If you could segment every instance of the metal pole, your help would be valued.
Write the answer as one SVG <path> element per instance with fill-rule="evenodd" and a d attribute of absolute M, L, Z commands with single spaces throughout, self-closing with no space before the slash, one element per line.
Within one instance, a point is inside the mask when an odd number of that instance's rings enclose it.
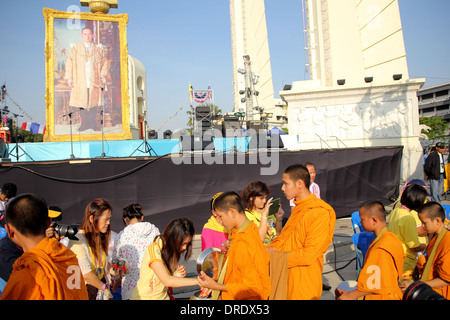
<path fill-rule="evenodd" d="M 69 115 L 70 127 L 71 144 L 71 154 L 70 158 L 73 159 L 75 158 L 73 152 L 73 145 L 72 128 L 72 112 L 71 112 L 67 115 Z"/>

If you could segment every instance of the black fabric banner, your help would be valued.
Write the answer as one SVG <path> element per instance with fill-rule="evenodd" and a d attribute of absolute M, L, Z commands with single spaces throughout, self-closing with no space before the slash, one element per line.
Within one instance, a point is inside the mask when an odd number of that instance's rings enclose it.
<path fill-rule="evenodd" d="M 285 198 L 281 190 L 283 170 L 291 164 L 311 162 L 315 165 L 317 174 L 316 181 L 321 189 L 322 198 L 334 208 L 338 217 L 350 216 L 365 200 L 379 200 L 386 204 L 391 203 L 390 199 L 399 197 L 400 169 L 403 147 L 382 147 L 378 148 L 365 148 L 287 152 L 232 154 L 191 154 L 178 157 L 174 155 L 160 158 L 112 159 L 92 159 L 86 162 L 72 163 L 65 161 L 46 163 L 24 163 L 2 164 L 0 168 L 0 184 L 13 181 L 18 187 L 18 193 L 34 192 L 45 198 L 49 206 L 59 206 L 63 213 L 63 224 L 81 224 L 86 205 L 96 197 L 106 197 L 113 207 L 112 220 L 112 229 L 119 233 L 124 227 L 122 220 L 122 208 L 131 203 L 140 203 L 146 216 L 144 220 L 154 224 L 162 231 L 172 219 L 183 216 L 188 217 L 194 222 L 196 233 L 200 234 L 203 226 L 211 215 L 210 200 L 216 192 L 233 190 L 239 193 L 251 180 L 260 180 L 266 183 L 272 191 L 271 196 L 282 199 L 281 203 L 286 216 L 290 215 L 289 201 Z"/>

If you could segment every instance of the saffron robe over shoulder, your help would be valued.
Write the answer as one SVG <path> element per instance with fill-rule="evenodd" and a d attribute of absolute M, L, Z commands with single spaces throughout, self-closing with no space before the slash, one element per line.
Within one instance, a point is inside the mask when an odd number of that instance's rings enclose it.
<path fill-rule="evenodd" d="M 336 219 L 336 215 L 334 209 L 327 203 L 312 194 L 308 198 L 298 201 L 294 201 L 296 206 L 292 209 L 292 213 L 279 236 L 273 240 L 273 242 L 266 247 L 274 247 L 276 251 L 285 252 L 289 252 L 288 259 L 288 267 L 289 273 L 287 299 L 292 300 L 318 300 L 322 293 L 322 286 L 323 256 L 332 241 Z"/>
<path fill-rule="evenodd" d="M 450 282 L 450 232 L 447 231 L 442 239 L 437 246 L 434 258 L 432 262 L 431 272 L 426 280 L 430 280 L 435 278 L 439 278 L 447 282 Z M 433 288 L 434 290 L 448 300 L 450 297 L 450 286 L 445 286 L 443 287 Z M 430 256 L 434 246 L 438 237 L 436 234 L 430 241 L 427 247 L 426 252 L 428 257 Z M 422 275 L 423 270 L 420 265 L 418 264 L 419 269 Z"/>
<path fill-rule="evenodd" d="M 5 287 L 1 296 L 1 300 L 88 300 L 88 294 L 82 274 L 78 265 L 78 260 L 75 254 L 70 250 L 53 238 L 44 238 L 36 247 L 23 253 L 23 255 L 17 259 L 13 266 L 13 271 Z"/>
<path fill-rule="evenodd" d="M 384 228 L 374 240 L 367 251 L 363 267 L 359 273 L 357 288 L 359 291 L 372 293 L 371 295 L 365 296 L 364 300 L 402 300 L 402 292 L 398 285 L 398 281 L 402 278 L 404 260 L 405 254 L 403 248 L 402 243 L 395 234 Z"/>
<path fill-rule="evenodd" d="M 260 238 L 258 230 L 255 223 L 251 222 L 244 230 L 240 231 L 235 230 L 230 238 L 232 238 L 230 248 L 227 254 L 227 267 L 224 281 L 227 291 L 222 292 L 222 300 L 267 300 L 271 290 L 271 281 L 269 275 L 269 267 L 270 255 L 266 250 Z"/>

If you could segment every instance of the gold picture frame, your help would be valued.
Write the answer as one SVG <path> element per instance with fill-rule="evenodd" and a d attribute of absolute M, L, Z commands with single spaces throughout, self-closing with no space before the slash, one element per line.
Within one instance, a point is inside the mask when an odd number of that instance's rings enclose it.
<path fill-rule="evenodd" d="M 128 21 L 128 14 L 109 14 L 82 12 L 67 12 L 44 8 L 43 13 L 46 25 L 45 48 L 46 72 L 46 131 L 44 137 L 44 142 L 65 141 L 125 140 L 132 139 L 129 115 L 128 57 L 126 29 Z"/>

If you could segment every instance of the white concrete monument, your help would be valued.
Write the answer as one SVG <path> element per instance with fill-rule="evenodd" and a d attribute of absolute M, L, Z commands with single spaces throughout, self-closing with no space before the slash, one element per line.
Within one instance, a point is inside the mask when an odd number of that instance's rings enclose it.
<path fill-rule="evenodd" d="M 137 59 L 129 55 L 128 58 L 129 95 L 130 101 L 130 128 L 133 139 L 142 139 L 147 138 L 148 131 L 147 118 L 147 102 L 146 98 L 147 94 L 146 81 L 146 70 L 143 64 Z"/>
<path fill-rule="evenodd" d="M 419 139 L 420 133 L 417 92 L 423 85 L 426 79 L 409 79 L 399 8 L 397 0 L 305 0 L 305 13 L 307 22 L 308 52 L 310 80 L 294 82 L 290 90 L 281 91 L 280 96 L 288 103 L 289 135 L 297 135 L 298 149 L 340 148 L 388 146 L 404 146 L 402 164 L 401 179 L 423 178 L 422 163 L 422 149 Z"/>

